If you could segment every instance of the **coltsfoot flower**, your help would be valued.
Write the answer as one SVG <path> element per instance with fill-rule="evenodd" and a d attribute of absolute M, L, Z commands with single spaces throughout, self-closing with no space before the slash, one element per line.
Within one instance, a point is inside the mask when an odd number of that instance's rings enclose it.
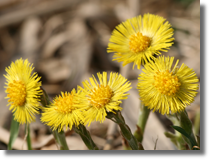
<path fill-rule="evenodd" d="M 5 84 L 6 91 L 5 91 L 7 94 L 8 104 L 14 115 L 14 119 L 18 121 L 21 124 L 26 123 L 30 123 L 35 120 L 35 114 L 39 113 L 38 109 L 42 107 L 40 105 L 39 103 L 42 92 L 40 88 L 41 84 L 42 83 L 38 81 L 42 78 L 38 76 L 37 72 L 32 74 L 33 69 L 32 64 L 29 63 L 27 59 L 26 60 L 22 60 L 22 58 L 15 61 L 15 64 L 13 61 L 11 64 L 8 68 L 5 69 L 7 73 L 7 74 L 3 76 L 5 77 L 7 82 Z"/>
<path fill-rule="evenodd" d="M 103 122 L 105 120 L 107 113 L 105 112 L 114 112 L 115 114 L 114 110 L 117 111 L 123 109 L 119 106 L 121 102 L 121 100 L 126 99 L 127 99 L 127 93 L 124 93 L 128 91 L 132 88 L 130 87 L 131 83 L 121 75 L 118 75 L 118 73 L 112 73 L 111 71 L 110 76 L 108 81 L 107 78 L 107 72 L 103 72 L 103 74 L 97 73 L 98 78 L 99 80 L 99 84 L 98 82 L 94 76 L 90 78 L 90 84 L 87 80 L 83 82 L 83 84 L 84 88 L 81 88 L 83 94 L 84 95 L 79 98 L 84 101 L 83 102 L 85 106 L 88 106 L 88 109 L 84 112 L 85 118 L 85 124 L 89 123 L 89 125 L 90 125 L 92 121 L 96 120 L 97 121 Z"/>
<path fill-rule="evenodd" d="M 186 106 L 190 104 L 194 101 L 194 97 L 196 96 L 198 88 L 198 79 L 194 71 L 184 64 L 181 65 L 181 67 L 178 67 L 178 59 L 175 64 L 173 68 L 172 66 L 174 59 L 174 57 L 169 58 L 169 57 L 160 56 L 152 63 L 147 63 L 144 67 L 143 72 L 139 75 L 137 89 L 139 89 L 139 93 L 141 101 L 150 109 L 154 111 L 160 110 L 158 111 L 162 114 L 166 114 L 180 112 L 184 110 Z"/>
<path fill-rule="evenodd" d="M 141 64 L 154 58 L 153 54 L 154 55 L 159 55 L 161 51 L 167 52 L 169 48 L 173 43 L 174 38 L 172 38 L 173 34 L 173 30 L 170 25 L 168 21 L 167 21 L 162 17 L 156 15 L 150 14 L 144 14 L 144 16 L 139 15 L 138 17 L 131 18 L 120 24 L 116 27 L 112 33 L 109 44 L 108 45 L 107 52 L 114 52 L 113 60 L 117 60 L 119 62 L 123 62 L 123 66 L 129 63 L 133 62 L 133 68 L 136 64 L 138 69 L 140 69 Z"/>
<path fill-rule="evenodd" d="M 58 130 L 59 133 L 64 127 L 67 128 L 69 127 L 70 131 L 72 129 L 73 125 L 78 126 L 79 124 L 83 124 L 83 121 L 84 117 L 81 110 L 83 110 L 86 108 L 82 108 L 80 102 L 77 98 L 77 95 L 81 92 L 76 92 L 76 90 L 74 89 L 70 92 L 72 93 L 66 92 L 61 92 L 61 95 L 57 96 L 49 106 L 43 109 L 44 112 L 42 114 L 41 121 L 49 126 L 54 130 Z"/>

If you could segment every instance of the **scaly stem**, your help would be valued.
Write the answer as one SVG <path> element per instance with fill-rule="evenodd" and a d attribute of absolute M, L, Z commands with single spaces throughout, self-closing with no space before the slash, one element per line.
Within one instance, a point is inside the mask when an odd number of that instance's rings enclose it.
<path fill-rule="evenodd" d="M 69 150 L 68 146 L 66 142 L 65 135 L 64 131 L 59 132 L 56 130 L 54 130 L 53 133 L 55 139 L 57 144 L 59 145 L 59 149 L 62 150 Z"/>
<path fill-rule="evenodd" d="M 26 127 L 27 143 L 28 149 L 28 150 L 32 150 L 31 142 L 30 133 L 30 125 L 28 124 L 27 123 L 25 127 Z"/>
<path fill-rule="evenodd" d="M 18 136 L 19 130 L 19 122 L 18 122 L 14 119 L 14 115 L 13 115 L 11 124 L 10 129 L 10 136 L 8 146 L 8 150 L 12 150 L 12 146 Z"/>
<path fill-rule="evenodd" d="M 194 127 L 195 135 L 199 135 L 200 127 L 200 112 L 201 111 L 197 112 L 195 118 Z"/>
<path fill-rule="evenodd" d="M 115 114 L 111 112 L 107 112 L 107 114 L 106 118 L 107 118 L 113 121 L 118 124 L 121 130 L 121 132 L 122 136 L 126 139 L 129 145 L 132 149 L 133 150 L 141 150 L 142 148 L 138 143 L 137 139 L 135 138 L 131 132 L 130 128 L 126 124 L 124 119 L 123 116 L 122 116 L 120 111 L 116 111 L 116 114 Z"/>
<path fill-rule="evenodd" d="M 93 141 L 91 137 L 89 132 L 87 130 L 84 125 L 80 124 L 80 125 L 76 127 L 77 126 L 73 126 L 74 131 L 78 134 L 79 134 L 85 144 L 88 148 L 90 150 L 99 150 L 98 148 Z"/>
<path fill-rule="evenodd" d="M 143 140 L 143 136 L 145 128 L 148 118 L 150 111 L 146 106 L 142 105 L 141 104 L 140 111 L 141 109 L 139 116 L 139 118 L 137 124 L 137 129 L 134 133 L 134 135 L 138 141 L 139 142 L 141 143 Z"/>

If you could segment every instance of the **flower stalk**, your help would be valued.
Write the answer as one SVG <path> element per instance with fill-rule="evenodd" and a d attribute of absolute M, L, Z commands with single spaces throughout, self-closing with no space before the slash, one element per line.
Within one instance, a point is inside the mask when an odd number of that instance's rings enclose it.
<path fill-rule="evenodd" d="M 64 131 L 57 132 L 59 131 L 56 130 L 52 131 L 52 132 L 57 144 L 58 144 L 60 150 L 69 150 L 68 146 L 66 142 L 65 135 Z"/>
<path fill-rule="evenodd" d="M 199 135 L 200 127 L 200 111 L 196 113 L 194 125 L 194 131 L 196 132 L 194 132 L 196 136 Z"/>
<path fill-rule="evenodd" d="M 95 143 L 93 141 L 88 130 L 86 129 L 84 125 L 81 124 L 79 125 L 76 127 L 77 126 L 73 126 L 73 130 L 78 134 L 79 134 L 85 144 L 88 148 L 90 150 L 99 150 Z"/>
<path fill-rule="evenodd" d="M 113 121 L 118 124 L 121 130 L 121 132 L 122 136 L 126 139 L 129 145 L 132 149 L 133 150 L 141 150 L 143 147 L 140 146 L 137 140 L 133 135 L 131 132 L 131 131 L 127 124 L 126 124 L 124 119 L 123 116 L 122 116 L 120 111 L 116 111 L 116 114 L 115 114 L 111 112 L 107 112 L 107 114 L 106 118 L 107 118 Z"/>
<path fill-rule="evenodd" d="M 137 124 L 137 129 L 134 133 L 135 138 L 141 143 L 143 140 L 143 136 L 145 128 L 149 115 L 150 111 L 147 107 L 142 104 L 141 103 L 140 110 L 141 110 L 139 116 L 139 118 Z"/>
<path fill-rule="evenodd" d="M 19 122 L 18 122 L 14 119 L 14 115 L 13 115 L 10 129 L 10 136 L 8 146 L 8 150 L 12 150 L 12 145 L 13 145 L 15 141 L 18 136 L 19 130 L 19 126 L 20 126 Z"/>
<path fill-rule="evenodd" d="M 30 133 L 30 125 L 28 124 L 25 125 L 26 129 L 25 127 L 26 132 L 25 130 L 26 134 L 27 137 L 26 138 L 27 142 L 28 150 L 32 150 L 31 142 Z"/>

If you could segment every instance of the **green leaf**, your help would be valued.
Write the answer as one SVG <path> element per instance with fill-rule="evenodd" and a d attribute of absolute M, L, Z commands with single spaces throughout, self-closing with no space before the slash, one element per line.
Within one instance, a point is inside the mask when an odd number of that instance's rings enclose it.
<path fill-rule="evenodd" d="M 172 128 L 173 128 L 179 132 L 183 135 L 190 141 L 192 147 L 193 146 L 197 146 L 197 143 L 193 140 L 195 139 L 191 139 L 193 138 L 182 128 L 178 126 L 172 126 Z"/>
<path fill-rule="evenodd" d="M 172 126 L 172 128 L 173 128 L 182 134 L 186 137 L 188 138 L 189 136 L 186 131 L 182 128 L 178 126 Z"/>
<path fill-rule="evenodd" d="M 10 129 L 10 137 L 8 146 L 8 150 L 12 150 L 12 146 L 16 139 L 18 135 L 19 131 L 19 122 L 18 122 L 14 120 L 14 116 L 13 116 Z"/>

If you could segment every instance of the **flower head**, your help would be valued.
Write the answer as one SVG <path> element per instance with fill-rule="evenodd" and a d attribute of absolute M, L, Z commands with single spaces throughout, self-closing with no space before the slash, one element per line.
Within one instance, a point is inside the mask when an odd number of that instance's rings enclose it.
<path fill-rule="evenodd" d="M 44 124 L 45 123 L 50 126 L 53 130 L 57 130 L 60 132 L 63 128 L 64 127 L 69 127 L 71 130 L 73 125 L 78 126 L 81 122 L 82 124 L 83 116 L 81 110 L 84 110 L 84 108 L 82 108 L 78 99 L 77 98 L 80 92 L 76 93 L 76 90 L 74 89 L 70 92 L 72 93 L 66 92 L 61 92 L 61 95 L 57 96 L 50 105 L 46 108 L 44 108 L 44 112 L 42 114 L 41 120 Z"/>
<path fill-rule="evenodd" d="M 123 99 L 127 99 L 127 93 L 124 93 L 128 91 L 129 91 L 131 83 L 126 80 L 122 75 L 118 75 L 118 73 L 112 73 L 111 71 L 110 76 L 108 81 L 107 78 L 107 72 L 103 72 L 103 74 L 97 73 L 98 78 L 99 80 L 99 84 L 98 82 L 94 76 L 90 78 L 90 84 L 87 80 L 83 82 L 83 84 L 84 88 L 81 88 L 83 92 L 83 96 L 79 97 L 82 99 L 85 106 L 88 106 L 88 109 L 84 113 L 86 120 L 85 124 L 90 123 L 95 120 L 98 121 L 102 122 L 104 121 L 107 114 L 106 112 L 112 112 L 123 109 L 119 106 L 119 105 Z"/>
<path fill-rule="evenodd" d="M 195 72 L 183 63 L 181 67 L 177 67 L 178 59 L 173 68 L 172 69 L 173 60 L 174 62 L 174 57 L 169 58 L 169 57 L 160 56 L 160 57 L 156 59 L 154 63 L 149 63 L 144 66 L 143 73 L 140 74 L 138 80 L 139 78 L 138 86 L 140 98 L 145 105 L 150 109 L 157 110 L 162 114 L 166 114 L 173 113 L 179 112 L 184 110 L 186 106 L 190 104 L 194 101 L 194 97 L 196 96 L 198 87 L 198 79 Z"/>
<path fill-rule="evenodd" d="M 40 89 L 41 84 L 42 83 L 38 81 L 42 78 L 38 76 L 37 72 L 32 74 L 33 69 L 34 69 L 30 63 L 26 60 L 19 59 L 14 62 L 13 61 L 9 67 L 5 69 L 7 73 L 5 76 L 7 83 L 6 81 L 6 86 L 5 86 L 8 100 L 8 105 L 10 105 L 10 109 L 14 114 L 14 119 L 18 121 L 20 123 L 30 123 L 35 120 L 35 114 L 39 114 L 38 109 L 42 107 L 39 104 L 40 99 L 39 99 L 42 92 Z"/>
<path fill-rule="evenodd" d="M 122 23 L 117 26 L 115 30 L 114 30 L 110 39 L 110 43 L 108 45 L 107 52 L 114 52 L 113 60 L 117 60 L 119 62 L 123 62 L 123 66 L 129 63 L 133 62 L 133 68 L 136 64 L 138 69 L 140 69 L 141 64 L 152 59 L 154 59 L 153 55 L 157 55 L 161 54 L 160 51 L 166 52 L 173 43 L 174 38 L 172 38 L 173 34 L 173 30 L 170 25 L 168 21 L 167 21 L 162 17 L 156 15 L 150 14 L 144 14 L 144 16 L 140 16 L 129 19 Z"/>

